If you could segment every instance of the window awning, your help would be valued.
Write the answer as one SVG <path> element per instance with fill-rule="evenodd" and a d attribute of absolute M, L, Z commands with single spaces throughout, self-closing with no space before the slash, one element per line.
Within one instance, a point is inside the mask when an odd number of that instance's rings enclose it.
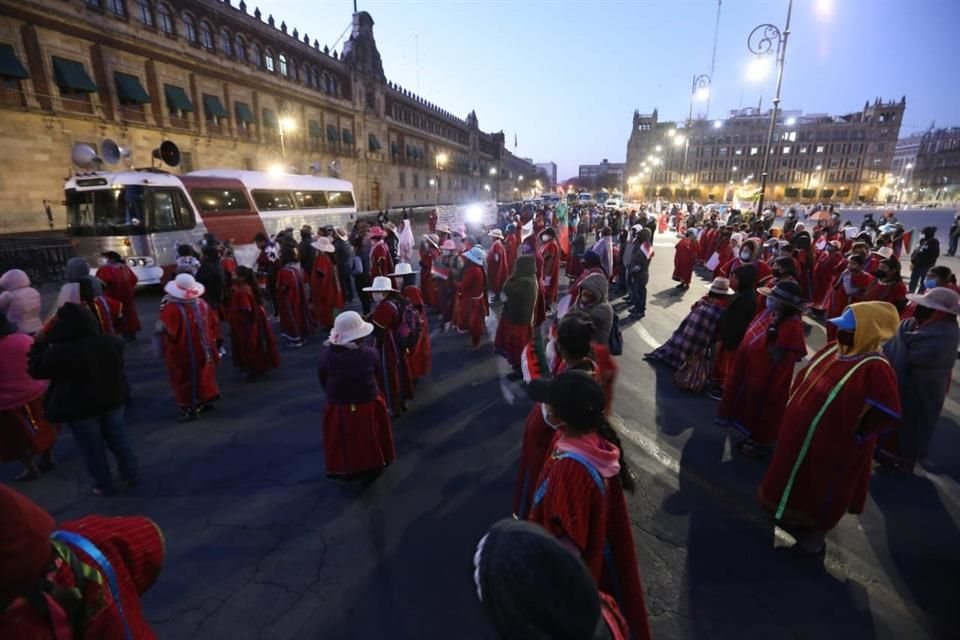
<path fill-rule="evenodd" d="M 354 145 L 354 137 L 352 132 L 350 129 L 344 128 L 342 132 L 342 138 L 344 143 L 350 145 Z"/>
<path fill-rule="evenodd" d="M 368 147 L 369 151 L 380 151 L 382 147 L 380 142 L 374 134 L 368 134 Z"/>
<path fill-rule="evenodd" d="M 164 87 L 165 96 L 169 107 L 175 109 L 185 112 L 194 112 L 194 106 L 183 88 L 175 85 L 165 84 Z"/>
<path fill-rule="evenodd" d="M 264 127 L 276 129 L 279 129 L 279 122 L 275 112 L 269 109 L 265 108 L 262 111 L 262 118 Z"/>
<path fill-rule="evenodd" d="M 135 76 L 118 72 L 115 72 L 114 75 L 119 99 L 142 104 L 150 103 L 150 97 L 141 84 L 139 79 Z"/>
<path fill-rule="evenodd" d="M 96 92 L 96 86 L 89 76 L 86 72 L 82 63 L 75 61 L 57 57 L 52 57 L 56 83 L 62 89 L 70 89 L 83 92 L 91 93 Z"/>
<path fill-rule="evenodd" d="M 211 94 L 203 94 L 203 101 L 205 113 L 210 116 L 221 118 L 227 118 L 228 114 L 219 97 Z"/>
<path fill-rule="evenodd" d="M 237 121 L 246 124 L 255 124 L 255 118 L 252 111 L 247 103 L 239 102 L 234 103 L 236 117 Z"/>
<path fill-rule="evenodd" d="M 0 44 L 0 76 L 11 78 L 25 79 L 29 77 L 28 72 L 18 59 L 12 46 L 8 44 Z"/>
<path fill-rule="evenodd" d="M 340 135 L 338 130 L 336 126 L 332 124 L 327 124 L 327 135 L 328 141 L 333 142 L 340 142 Z"/>
<path fill-rule="evenodd" d="M 310 137 L 319 138 L 323 138 L 323 131 L 321 126 L 319 122 L 315 120 L 308 120 L 308 129 Z"/>
<path fill-rule="evenodd" d="M 391 142 L 390 146 L 391 148 L 391 153 L 395 155 L 399 155 L 400 151 L 399 143 L 395 142 Z"/>

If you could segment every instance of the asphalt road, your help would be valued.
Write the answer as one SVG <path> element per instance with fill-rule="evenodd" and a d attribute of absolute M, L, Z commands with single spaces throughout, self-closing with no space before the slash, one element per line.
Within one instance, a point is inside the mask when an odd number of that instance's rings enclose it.
<path fill-rule="evenodd" d="M 470 353 L 467 338 L 457 335 L 433 335 L 434 372 L 420 386 L 410 412 L 394 423 L 398 458 L 376 482 L 366 485 L 335 482 L 324 477 L 320 418 L 323 398 L 314 370 L 320 339 L 303 349 L 282 352 L 282 367 L 261 384 L 244 384 L 225 362 L 218 373 L 224 397 L 217 411 L 192 424 L 178 424 L 163 365 L 153 357 L 145 336 L 129 350 L 127 362 L 135 394 L 128 413 L 128 428 L 141 463 L 142 484 L 132 493 L 108 499 L 84 496 L 88 484 L 74 440 L 66 431 L 57 443 L 58 468 L 38 482 L 17 486 L 62 520 L 88 513 L 149 515 L 159 523 L 167 539 L 167 562 L 159 581 L 144 599 L 145 611 L 161 639 L 212 638 L 467 639 L 492 637 L 472 588 L 471 559 L 475 542 L 493 521 L 509 515 L 524 418 L 530 406 L 518 385 L 504 381 L 505 368 L 489 349 Z M 614 410 L 641 488 L 629 499 L 640 568 L 649 603 L 654 634 L 658 638 L 956 638 L 960 582 L 960 392 L 954 384 L 933 445 L 932 465 L 915 476 L 874 474 L 866 514 L 846 517 L 828 539 L 829 549 L 823 569 L 787 556 L 754 497 L 764 466 L 731 453 L 732 433 L 712 423 L 717 402 L 674 389 L 671 372 L 642 361 L 642 354 L 667 338 L 703 290 L 700 283 L 681 293 L 670 280 L 673 237 L 658 234 L 647 318 L 627 327 Z M 152 325 L 159 298 L 147 291 L 137 299 L 147 327 Z M 813 350 L 824 344 L 823 328 L 811 323 L 808 343 Z M 14 463 L 0 468 L 0 480 L 9 481 L 19 470 Z"/>

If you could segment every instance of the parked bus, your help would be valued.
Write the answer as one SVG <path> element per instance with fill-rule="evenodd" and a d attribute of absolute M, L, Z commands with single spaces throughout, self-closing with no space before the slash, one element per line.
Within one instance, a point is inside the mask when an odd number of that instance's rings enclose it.
<path fill-rule="evenodd" d="M 213 233 L 218 239 L 233 241 L 238 263 L 252 265 L 257 253 L 253 240 L 258 231 L 271 236 L 288 227 L 298 229 L 306 223 L 316 228 L 331 226 L 348 226 L 357 214 L 352 184 L 344 180 L 321 177 L 223 169 L 210 169 L 177 176 L 153 168 L 120 172 L 88 172 L 75 175 L 66 181 L 67 229 L 79 253 L 95 266 L 102 251 L 115 251 L 123 257 L 144 285 L 160 283 L 172 273 L 178 246 L 182 244 L 197 246 L 205 233 Z"/>

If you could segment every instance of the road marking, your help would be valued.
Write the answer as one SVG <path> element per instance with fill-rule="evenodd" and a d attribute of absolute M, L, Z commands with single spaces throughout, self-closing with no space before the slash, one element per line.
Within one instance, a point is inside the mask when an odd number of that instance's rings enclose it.
<path fill-rule="evenodd" d="M 653 349 L 659 348 L 662 344 L 653 337 L 642 324 L 638 321 L 630 328 L 635 332 Z"/>
<path fill-rule="evenodd" d="M 656 242 L 656 241 L 652 243 L 654 247 L 669 248 L 675 248 L 676 243 L 672 242 Z"/>

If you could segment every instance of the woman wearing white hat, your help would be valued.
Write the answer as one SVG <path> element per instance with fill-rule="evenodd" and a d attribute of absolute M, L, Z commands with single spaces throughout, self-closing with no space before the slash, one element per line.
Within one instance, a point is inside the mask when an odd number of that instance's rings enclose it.
<path fill-rule="evenodd" d="M 489 288 L 493 293 L 498 298 L 509 275 L 506 256 L 506 250 L 503 242 L 504 238 L 502 231 L 499 229 L 493 229 L 488 234 L 492 239 L 492 243 L 487 255 L 486 261 L 489 284 Z"/>
<path fill-rule="evenodd" d="M 463 254 L 464 264 L 460 280 L 456 283 L 457 297 L 455 316 L 458 329 L 464 332 L 469 332 L 471 336 L 473 349 L 478 349 L 485 327 L 485 319 L 489 312 L 486 279 L 483 267 L 485 260 L 484 252 L 478 245 Z"/>
<path fill-rule="evenodd" d="M 431 307 L 438 308 L 438 295 L 436 285 L 433 279 L 433 269 L 435 261 L 440 257 L 439 242 L 439 237 L 435 234 L 431 233 L 424 236 L 419 247 L 420 258 L 421 276 L 420 280 L 422 292 L 425 303 Z"/>
<path fill-rule="evenodd" d="M 960 338 L 957 316 L 960 312 L 960 295 L 944 286 L 929 289 L 922 295 L 910 294 L 906 297 L 915 305 L 913 316 L 901 322 L 895 335 L 882 349 L 896 371 L 904 418 L 898 429 L 879 440 L 877 458 L 886 465 L 912 471 L 916 463 L 925 458 L 947 394 Z"/>
<path fill-rule="evenodd" d="M 179 274 L 164 287 L 167 303 L 160 312 L 157 322 L 156 333 L 162 337 L 163 353 L 175 399 L 180 410 L 180 421 L 196 420 L 198 414 L 212 408 L 212 402 L 220 397 L 216 376 L 216 367 L 219 361 L 219 354 L 214 341 L 216 317 L 205 301 L 201 299 L 205 289 L 189 274 Z"/>
<path fill-rule="evenodd" d="M 417 271 L 413 269 L 409 263 L 405 262 L 401 262 L 396 265 L 394 272 L 387 275 L 392 279 L 393 279 L 399 290 L 401 290 L 409 285 L 415 284 Z"/>
<path fill-rule="evenodd" d="M 378 359 L 377 378 L 391 416 L 397 417 L 406 410 L 406 400 L 413 398 L 413 382 L 405 349 L 398 344 L 397 335 L 404 321 L 405 300 L 394 287 L 389 277 L 377 276 L 370 287 L 365 287 L 364 291 L 372 295 L 375 307 L 370 317 L 375 329 L 375 345 L 379 355 Z"/>
<path fill-rule="evenodd" d="M 329 329 L 333 327 L 335 315 L 344 307 L 344 298 L 337 272 L 337 266 L 334 259 L 335 247 L 331 239 L 322 235 L 313 246 L 317 251 L 317 255 L 314 260 L 310 281 L 311 298 L 314 318 L 321 329 Z"/>
<path fill-rule="evenodd" d="M 374 331 L 374 325 L 365 321 L 355 311 L 346 311 L 337 316 L 329 338 L 320 356 L 318 368 L 320 383 L 324 388 L 326 401 L 323 418 L 324 447 L 327 477 L 347 477 L 378 472 L 393 461 L 395 454 L 390 417 L 384 397 L 378 385 L 377 373 L 379 369 L 380 355 L 377 350 L 364 344 L 364 339 Z"/>

